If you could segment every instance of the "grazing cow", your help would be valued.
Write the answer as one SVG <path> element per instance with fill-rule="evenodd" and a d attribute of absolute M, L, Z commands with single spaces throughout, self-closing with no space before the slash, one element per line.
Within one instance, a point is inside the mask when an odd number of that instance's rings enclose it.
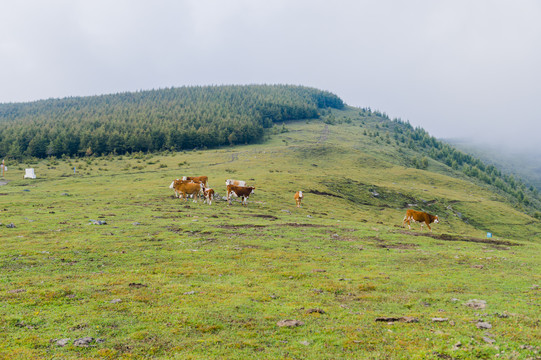
<path fill-rule="evenodd" d="M 203 190 L 205 199 L 205 203 L 206 201 L 210 206 L 214 197 L 214 193 L 215 193 L 213 189 L 212 188 L 208 188 Z"/>
<path fill-rule="evenodd" d="M 303 192 L 301 191 L 297 191 L 294 196 L 295 202 L 296 200 L 296 205 L 298 208 L 301 207 L 301 202 L 303 198 Z"/>
<path fill-rule="evenodd" d="M 431 232 L 430 223 L 439 223 L 438 216 L 431 215 L 425 212 L 417 211 L 410 209 L 408 209 L 404 218 L 403 227 L 408 222 L 408 227 L 411 231 L 410 221 L 417 222 L 421 223 L 421 232 L 425 223 Z"/>
<path fill-rule="evenodd" d="M 197 182 L 202 183 L 206 188 L 208 185 L 208 177 L 206 176 L 201 176 L 193 177 L 189 176 L 185 176 L 181 179 L 184 180 L 190 180 L 197 183 Z"/>
<path fill-rule="evenodd" d="M 184 181 L 180 180 L 182 181 L 176 181 L 174 182 L 174 186 L 175 192 L 179 193 L 181 198 L 184 198 L 186 202 L 187 200 L 187 195 L 193 195 L 194 197 L 194 202 L 198 201 L 199 193 L 203 188 L 204 190 L 203 184 L 199 183 Z"/>
<path fill-rule="evenodd" d="M 246 182 L 244 181 L 229 179 L 227 180 L 226 181 L 226 186 L 229 185 L 243 186 L 244 187 L 246 186 Z"/>
<path fill-rule="evenodd" d="M 175 194 L 175 197 L 179 198 L 179 194 L 175 188 L 175 183 L 180 182 L 178 181 L 182 181 L 179 179 L 175 179 L 170 185 L 169 187 L 171 190 L 172 188 Z"/>
<path fill-rule="evenodd" d="M 186 180 L 176 179 L 170 184 L 169 188 L 174 190 L 175 196 L 176 197 L 178 198 L 180 195 L 180 193 L 176 190 L 175 185 L 176 184 L 188 183 L 192 183 L 192 181 L 190 180 Z"/>
<path fill-rule="evenodd" d="M 250 187 L 231 185 L 227 185 L 227 197 L 229 205 L 231 205 L 231 194 L 232 194 L 238 197 L 242 197 L 242 205 L 247 205 L 247 200 L 250 195 L 250 194 L 254 193 L 255 187 L 251 186 Z"/>

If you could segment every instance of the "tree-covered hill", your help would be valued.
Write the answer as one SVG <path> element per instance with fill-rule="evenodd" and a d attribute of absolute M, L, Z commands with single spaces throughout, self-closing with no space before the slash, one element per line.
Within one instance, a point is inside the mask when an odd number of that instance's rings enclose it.
<path fill-rule="evenodd" d="M 273 123 L 297 119 L 318 118 L 320 109 L 329 107 L 339 109 L 345 106 L 339 97 L 331 93 L 307 87 L 284 85 L 250 85 L 246 86 L 214 86 L 174 88 L 96 96 L 46 100 L 26 103 L 0 104 L 0 156 L 13 158 L 58 156 L 99 155 L 114 153 L 119 154 L 144 151 L 178 150 L 257 142 L 262 139 L 264 128 L 272 127 Z"/>
<path fill-rule="evenodd" d="M 392 154 L 384 160 L 419 169 L 428 169 L 431 160 L 447 175 L 467 177 L 474 182 L 481 183 L 503 196 L 517 208 L 541 219 L 541 198 L 536 188 L 526 185 L 518 178 L 436 139 L 420 128 L 414 128 L 407 122 L 390 118 L 383 112 L 347 107 L 339 97 L 331 93 L 308 87 L 285 85 L 247 85 L 243 86 L 214 86 L 174 88 L 108 95 L 45 100 L 28 103 L 0 104 L 0 157 L 18 160 L 30 158 L 89 156 L 170 150 L 174 151 L 198 148 L 213 148 L 225 145 L 254 143 L 263 140 L 264 130 L 284 121 L 320 118 L 330 126 L 360 121 L 363 137 L 370 140 L 365 145 L 382 154 L 389 150 Z"/>

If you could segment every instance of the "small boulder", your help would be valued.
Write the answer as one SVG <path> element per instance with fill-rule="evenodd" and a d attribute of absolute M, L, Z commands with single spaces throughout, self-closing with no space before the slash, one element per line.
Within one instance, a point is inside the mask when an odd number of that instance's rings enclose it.
<path fill-rule="evenodd" d="M 277 326 L 282 327 L 295 327 L 304 325 L 304 322 L 296 320 L 290 319 L 285 319 L 287 320 L 282 320 L 277 322 Z"/>
<path fill-rule="evenodd" d="M 432 318 L 432 322 L 447 322 L 448 320 L 448 318 Z"/>
<path fill-rule="evenodd" d="M 473 300 L 468 300 L 465 304 L 465 305 L 474 309 L 484 309 L 486 306 L 486 301 L 482 300 L 472 299 Z"/>
<path fill-rule="evenodd" d="M 317 313 L 321 314 L 325 314 L 325 311 L 321 309 L 317 308 L 310 308 L 312 309 L 307 309 L 306 312 L 308 314 Z"/>
<path fill-rule="evenodd" d="M 106 221 L 96 220 L 94 220 L 90 219 L 91 224 L 96 225 L 106 225 L 107 223 Z"/>
<path fill-rule="evenodd" d="M 87 347 L 94 341 L 94 338 L 90 337 L 83 337 L 85 338 L 76 339 L 73 344 L 74 346 Z"/>
<path fill-rule="evenodd" d="M 69 343 L 70 339 L 71 338 L 66 338 L 62 339 L 58 339 L 60 340 L 55 339 L 55 344 L 58 346 L 63 347 Z"/>
<path fill-rule="evenodd" d="M 477 328 L 482 329 L 491 329 L 492 327 L 493 326 L 489 323 L 487 322 L 483 322 L 481 321 L 476 324 L 476 326 Z"/>

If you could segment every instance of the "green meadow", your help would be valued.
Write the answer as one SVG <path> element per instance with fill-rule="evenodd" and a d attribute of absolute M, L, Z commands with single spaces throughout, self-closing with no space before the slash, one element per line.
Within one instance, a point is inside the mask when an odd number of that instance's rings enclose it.
<path fill-rule="evenodd" d="M 260 144 L 181 152 L 40 160 L 33 163 L 10 163 L 0 193 L 0 359 L 507 359 L 541 359 L 541 222 L 510 205 L 501 195 L 430 158 L 425 170 L 406 166 L 403 158 L 417 155 L 392 143 L 363 134 L 376 125 L 358 119 L 333 125 L 320 120 L 296 121 L 279 126 Z M 184 175 L 207 175 L 219 198 L 210 205 L 176 199 L 168 184 Z M 245 180 L 257 188 L 244 208 L 237 199 L 230 207 L 223 199 L 226 178 Z M 401 224 L 408 206 L 440 216 L 440 224 L 432 224 L 432 233 L 414 223 L 411 230 Z M 293 194 L 300 189 L 305 193 L 302 208 L 296 208 Z M 26 167 L 34 168 L 38 179 L 22 179 Z M 349 111 L 336 112 L 336 116 L 350 116 Z"/>

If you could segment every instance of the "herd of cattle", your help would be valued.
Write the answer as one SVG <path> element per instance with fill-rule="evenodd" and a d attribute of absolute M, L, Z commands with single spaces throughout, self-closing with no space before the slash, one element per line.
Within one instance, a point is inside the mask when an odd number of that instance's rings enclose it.
<path fill-rule="evenodd" d="M 206 203 L 211 205 L 215 195 L 214 189 L 208 187 L 208 176 L 199 176 L 195 177 L 185 176 L 180 179 L 175 179 L 168 188 L 174 189 L 175 197 L 183 199 L 187 201 L 188 196 L 193 196 L 196 203 L 201 195 Z M 245 181 L 229 179 L 225 181 L 227 192 L 227 200 L 229 205 L 231 205 L 231 195 L 241 198 L 241 204 L 247 206 L 248 197 L 255 192 L 255 186 L 247 186 Z M 411 228 L 411 222 L 417 222 L 421 224 L 421 232 L 425 223 L 431 232 L 430 223 L 439 223 L 438 217 L 425 212 L 408 209 L 404 218 L 402 226 L 407 223 L 410 230 Z M 295 202 L 297 207 L 301 207 L 301 202 L 303 198 L 303 191 L 297 191 L 294 195 Z"/>
<path fill-rule="evenodd" d="M 186 201 L 188 196 L 193 196 L 195 203 L 199 199 L 200 195 L 204 197 L 204 202 L 211 205 L 215 194 L 214 189 L 208 187 L 208 176 L 201 176 L 193 177 L 185 176 L 180 179 L 175 179 L 169 187 L 174 190 L 176 197 L 183 199 Z M 231 205 L 231 194 L 242 199 L 242 205 L 247 205 L 247 200 L 251 194 L 255 192 L 255 187 L 251 186 L 247 186 L 245 181 L 226 179 L 227 195 L 228 204 Z"/>

